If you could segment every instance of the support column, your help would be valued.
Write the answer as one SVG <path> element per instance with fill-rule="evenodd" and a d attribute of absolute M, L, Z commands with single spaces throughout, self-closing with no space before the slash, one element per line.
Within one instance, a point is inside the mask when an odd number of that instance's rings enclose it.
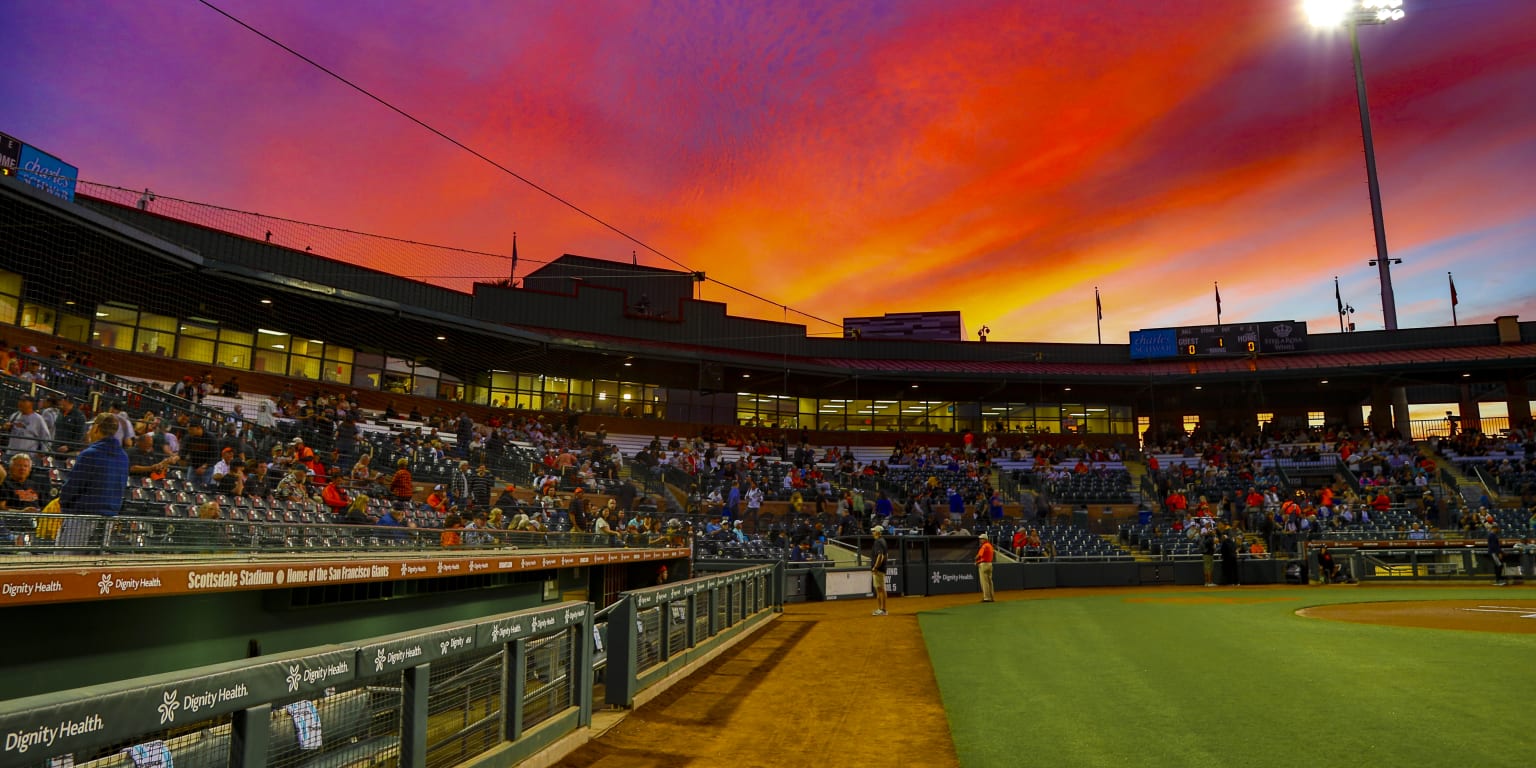
<path fill-rule="evenodd" d="M 1392 429 L 1392 401 L 1390 389 L 1382 383 L 1372 383 L 1369 425 L 1372 431 L 1378 436 L 1383 435 Z"/>
<path fill-rule="evenodd" d="M 1509 424 L 1511 428 L 1528 424 L 1532 418 L 1529 394 L 1525 378 L 1511 377 L 1506 383 Z"/>
<path fill-rule="evenodd" d="M 1464 431 L 1476 431 L 1481 432 L 1480 415 L 1478 403 L 1471 392 L 1470 383 L 1461 383 L 1459 390 L 1459 415 L 1460 419 L 1459 428 Z"/>
<path fill-rule="evenodd" d="M 1394 427 L 1402 438 L 1411 438 L 1412 428 L 1405 386 L 1391 387 L 1391 397 L 1394 420 Z"/>

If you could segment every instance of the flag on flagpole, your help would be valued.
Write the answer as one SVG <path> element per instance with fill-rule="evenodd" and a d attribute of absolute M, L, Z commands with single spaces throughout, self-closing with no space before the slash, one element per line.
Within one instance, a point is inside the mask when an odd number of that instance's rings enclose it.
<path fill-rule="evenodd" d="M 1215 300 L 1218 319 L 1222 310 L 1222 303 L 1219 288 L 1219 284 L 1213 283 L 1215 287 Z"/>
<path fill-rule="evenodd" d="M 1103 319 L 1102 303 L 1100 297 L 1098 288 L 1096 286 L 1095 291 L 1096 314 L 1099 321 Z"/>
<path fill-rule="evenodd" d="M 1453 307 L 1459 304 L 1458 294 L 1454 283 L 1454 279 L 1452 275 L 1448 273 L 1449 286 L 1451 301 Z"/>
<path fill-rule="evenodd" d="M 1338 313 L 1341 317 L 1346 314 L 1340 291 L 1339 283 L 1337 277 L 1335 279 L 1335 288 L 1337 308 Z"/>

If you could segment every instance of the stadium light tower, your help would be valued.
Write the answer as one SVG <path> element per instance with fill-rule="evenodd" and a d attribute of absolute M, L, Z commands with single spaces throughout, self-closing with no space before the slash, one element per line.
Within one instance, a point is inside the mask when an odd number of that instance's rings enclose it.
<path fill-rule="evenodd" d="M 1396 331 L 1398 324 L 1390 268 L 1394 262 L 1388 255 L 1372 131 L 1358 36 L 1358 27 L 1363 24 L 1378 25 L 1404 19 L 1403 0 L 1305 0 L 1304 9 L 1313 27 L 1333 29 L 1341 26 L 1347 28 L 1350 39 L 1365 157 L 1368 187 L 1375 236 L 1376 256 L 1369 264 L 1377 267 L 1380 281 L 1385 328 Z"/>

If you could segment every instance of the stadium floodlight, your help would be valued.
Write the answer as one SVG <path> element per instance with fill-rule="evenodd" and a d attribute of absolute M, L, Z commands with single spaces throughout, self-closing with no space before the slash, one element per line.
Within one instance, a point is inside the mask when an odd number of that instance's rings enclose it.
<path fill-rule="evenodd" d="M 1305 0 L 1303 10 L 1312 26 L 1323 29 L 1339 28 L 1347 25 L 1362 24 L 1382 24 L 1403 19 L 1406 15 L 1403 6 L 1403 0 Z"/>
<path fill-rule="evenodd" d="M 1304 0 L 1303 9 L 1313 26 L 1323 28 L 1346 27 L 1349 34 L 1360 118 L 1377 258 L 1371 263 L 1378 268 L 1382 299 L 1384 324 L 1387 330 L 1396 330 L 1398 326 L 1394 292 L 1389 268 L 1396 260 L 1389 258 L 1386 240 L 1380 190 L 1365 81 L 1358 38 L 1358 27 L 1363 24 L 1378 25 L 1404 19 L 1403 0 Z"/>

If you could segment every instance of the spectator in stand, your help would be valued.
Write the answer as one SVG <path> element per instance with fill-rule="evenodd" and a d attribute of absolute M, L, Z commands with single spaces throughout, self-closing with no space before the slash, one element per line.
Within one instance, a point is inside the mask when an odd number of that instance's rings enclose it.
<path fill-rule="evenodd" d="M 348 524 L 361 525 L 370 525 L 374 523 L 372 516 L 368 511 L 369 497 L 365 494 L 356 494 L 350 501 L 344 511 L 341 522 Z"/>
<path fill-rule="evenodd" d="M 95 515 L 114 518 L 120 512 L 125 494 L 128 475 L 128 458 L 117 435 L 117 420 L 111 413 L 97 415 L 87 432 L 88 446 L 80 452 L 59 496 L 60 511 L 67 515 Z M 70 516 L 62 521 L 57 543 L 64 548 L 89 546 L 98 541 L 98 526 L 91 521 Z"/>
<path fill-rule="evenodd" d="M 330 509 L 332 513 L 339 517 L 343 516 L 352 501 L 346 489 L 342 486 L 340 477 L 332 477 L 323 489 L 321 494 L 323 503 Z"/>
<path fill-rule="evenodd" d="M 244 474 L 244 495 L 254 498 L 265 498 L 271 495 L 273 490 L 273 478 L 269 472 L 267 464 L 258 460 L 251 460 L 246 463 Z"/>
<path fill-rule="evenodd" d="M 112 401 L 109 407 L 110 412 L 114 417 L 117 423 L 117 429 L 115 433 L 124 449 L 131 443 L 136 431 L 133 423 L 125 408 L 125 404 L 119 401 Z"/>
<path fill-rule="evenodd" d="M 11 414 L 5 427 L 10 436 L 9 449 L 13 451 L 44 452 L 48 450 L 48 446 L 52 439 L 52 435 L 43 416 L 35 410 L 35 400 L 30 395 L 23 395 L 18 399 L 17 410 Z"/>
<path fill-rule="evenodd" d="M 515 495 L 515 485 L 508 484 L 504 486 L 501 492 L 493 502 L 493 506 L 505 509 L 510 509 L 521 506 Z"/>
<path fill-rule="evenodd" d="M 206 435 L 202 421 L 194 421 L 189 426 L 186 438 L 182 441 L 180 454 L 186 466 L 189 467 L 199 488 L 205 487 L 210 483 L 214 466 L 219 459 L 219 451 L 214 441 Z"/>
<path fill-rule="evenodd" d="M 278 483 L 273 493 L 274 500 L 293 502 L 305 502 L 309 500 L 307 485 L 308 477 L 307 469 L 302 466 L 296 465 L 289 468 L 286 474 Z"/>
<path fill-rule="evenodd" d="M 464 545 L 462 533 L 465 527 L 463 521 L 458 514 L 449 513 L 444 520 L 443 529 L 440 535 L 440 544 L 444 547 L 456 547 Z"/>
<path fill-rule="evenodd" d="M 443 485 L 439 484 L 434 486 L 432 490 L 425 501 L 426 505 L 440 515 L 446 513 L 450 506 L 450 501 L 446 490 Z"/>
<path fill-rule="evenodd" d="M 410 502 L 413 498 L 415 493 L 412 475 L 408 468 L 409 460 L 405 458 L 399 458 L 396 463 L 397 468 L 390 481 L 389 488 L 391 497 L 398 502 Z"/>
<path fill-rule="evenodd" d="M 457 464 L 450 477 L 447 496 L 451 504 L 461 509 L 468 509 L 472 504 L 470 479 L 471 475 L 469 461 L 461 460 Z"/>
<path fill-rule="evenodd" d="M 485 463 L 480 463 L 474 474 L 469 477 L 469 497 L 473 509 L 489 509 L 492 505 L 491 493 L 496 480 Z"/>
<path fill-rule="evenodd" d="M 16 453 L 11 456 L 9 470 L 0 486 L 0 509 L 16 511 L 37 511 L 47 504 L 51 496 L 50 485 L 46 473 L 33 472 L 33 459 L 28 453 Z"/>
<path fill-rule="evenodd" d="M 84 442 L 87 426 L 85 417 L 70 398 L 60 397 L 57 404 L 59 413 L 55 420 L 53 443 L 53 449 L 60 453 L 71 453 L 79 450 Z"/>

